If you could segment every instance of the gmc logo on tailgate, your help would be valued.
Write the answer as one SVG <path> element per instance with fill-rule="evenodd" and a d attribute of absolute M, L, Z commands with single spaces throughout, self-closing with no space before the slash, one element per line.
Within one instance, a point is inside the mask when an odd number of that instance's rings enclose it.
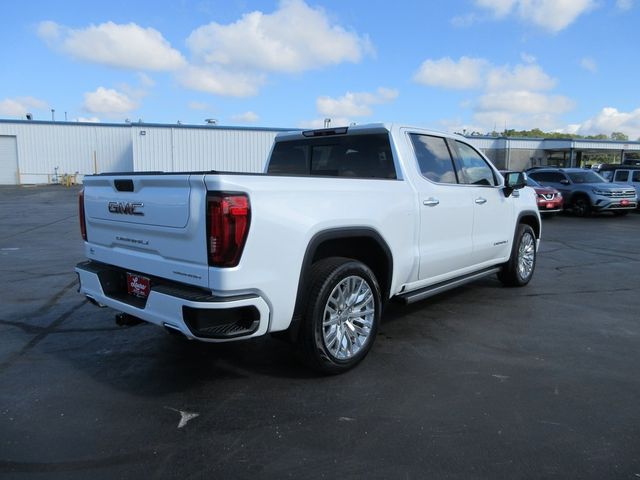
<path fill-rule="evenodd" d="M 142 203 L 134 203 L 112 202 L 108 202 L 108 209 L 110 213 L 119 214 L 133 215 L 137 215 L 141 216 L 145 214 L 139 210 L 145 205 Z"/>

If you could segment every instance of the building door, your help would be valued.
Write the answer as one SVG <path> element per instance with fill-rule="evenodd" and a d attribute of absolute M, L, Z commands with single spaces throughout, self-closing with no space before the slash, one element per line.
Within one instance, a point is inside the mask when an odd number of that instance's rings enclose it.
<path fill-rule="evenodd" d="M 0 136 L 0 185 L 13 185 L 18 184 L 18 166 L 16 136 Z"/>

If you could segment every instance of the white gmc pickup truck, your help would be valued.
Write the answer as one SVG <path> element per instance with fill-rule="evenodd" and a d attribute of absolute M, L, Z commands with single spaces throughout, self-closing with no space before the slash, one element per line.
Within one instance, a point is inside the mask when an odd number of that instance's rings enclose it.
<path fill-rule="evenodd" d="M 497 274 L 504 285 L 525 286 L 532 277 L 542 230 L 534 191 L 526 186 L 523 173 L 508 173 L 504 179 L 492 164 L 462 137 L 394 124 L 373 124 L 340 128 L 283 133 L 277 136 L 264 174 L 207 172 L 171 173 L 120 173 L 86 176 L 79 200 L 81 230 L 88 260 L 76 266 L 81 290 L 90 300 L 196 340 L 215 342 L 246 339 L 276 332 L 296 342 L 307 364 L 324 373 L 340 373 L 358 364 L 372 347 L 385 303 L 394 298 L 410 303 L 490 274 Z"/>

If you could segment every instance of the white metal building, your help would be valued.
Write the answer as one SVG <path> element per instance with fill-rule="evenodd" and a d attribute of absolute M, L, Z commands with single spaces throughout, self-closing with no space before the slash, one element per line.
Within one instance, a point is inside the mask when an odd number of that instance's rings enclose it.
<path fill-rule="evenodd" d="M 132 124 L 102 124 L 92 123 L 0 120 L 0 184 L 34 184 L 59 182 L 63 175 L 76 175 L 79 182 L 84 175 L 105 172 L 141 171 L 201 171 L 212 170 L 250 172 L 262 171 L 276 133 L 289 129 L 248 128 L 244 127 L 167 125 L 138 123 Z"/>
<path fill-rule="evenodd" d="M 117 124 L 7 120 L 0 120 L 0 184 L 31 184 L 59 182 L 63 175 L 75 175 L 81 183 L 83 175 L 106 172 L 141 171 L 206 171 L 210 170 L 248 172 L 262 172 L 274 138 L 277 133 L 291 129 L 247 127 L 232 127 L 212 125 Z M 575 166 L 583 163 L 583 157 L 596 152 L 613 152 L 622 161 L 626 152 L 640 152 L 640 142 L 628 142 L 575 139 L 546 139 L 469 136 L 468 140 L 487 155 L 500 168 L 521 170 L 531 166 L 551 164 L 565 166 Z"/>
<path fill-rule="evenodd" d="M 287 129 L 276 129 L 206 126 L 174 126 L 143 124 L 133 124 L 131 128 L 131 136 L 133 152 L 133 171 L 205 171 L 209 170 L 247 172 L 262 172 L 276 133 Z"/>

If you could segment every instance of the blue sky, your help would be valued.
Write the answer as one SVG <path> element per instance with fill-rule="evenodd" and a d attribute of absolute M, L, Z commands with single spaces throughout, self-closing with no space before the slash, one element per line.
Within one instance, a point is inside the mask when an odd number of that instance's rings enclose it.
<path fill-rule="evenodd" d="M 623 132 L 635 140 L 640 136 L 640 69 L 638 62 L 640 6 L 636 0 L 477 0 L 440 2 L 333 0 L 234 1 L 210 0 L 78 2 L 70 1 L 7 2 L 0 28 L 0 118 L 23 118 L 27 111 L 39 120 L 50 120 L 52 107 L 57 120 L 81 121 L 175 123 L 202 124 L 206 118 L 215 118 L 219 124 L 276 127 L 321 127 L 325 118 L 332 118 L 332 125 L 381 121 L 395 121 L 449 131 L 480 131 L 537 128 L 584 134 Z"/>

